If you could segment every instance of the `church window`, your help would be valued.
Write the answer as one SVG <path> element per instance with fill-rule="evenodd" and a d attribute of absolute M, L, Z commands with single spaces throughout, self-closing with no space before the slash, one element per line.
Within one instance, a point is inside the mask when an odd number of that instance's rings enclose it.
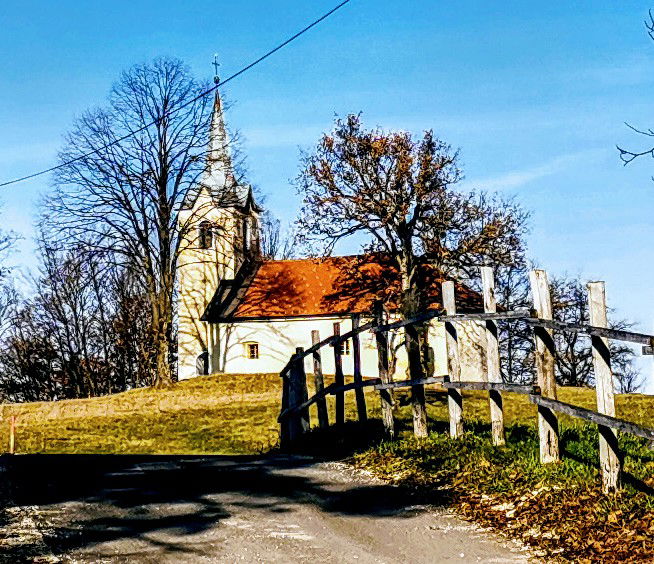
<path fill-rule="evenodd" d="M 341 355 L 350 355 L 350 340 L 348 339 L 340 343 L 340 349 Z"/>
<path fill-rule="evenodd" d="M 248 218 L 244 218 L 242 226 L 243 240 L 243 248 L 245 252 L 250 251 L 250 226 Z"/>
<path fill-rule="evenodd" d="M 245 352 L 246 358 L 253 360 L 259 358 L 259 347 L 258 343 L 254 342 L 245 343 Z"/>
<path fill-rule="evenodd" d="M 199 248 L 204 249 L 208 249 L 212 247 L 213 239 L 213 230 L 210 222 L 206 221 L 200 222 L 199 231 L 199 237 L 198 244 Z"/>

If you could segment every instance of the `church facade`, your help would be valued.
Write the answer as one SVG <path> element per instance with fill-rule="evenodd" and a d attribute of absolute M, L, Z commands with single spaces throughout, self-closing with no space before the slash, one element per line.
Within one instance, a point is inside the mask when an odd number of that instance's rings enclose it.
<path fill-rule="evenodd" d="M 344 333 L 351 329 L 355 320 L 362 324 L 370 320 L 374 301 L 384 301 L 392 319 L 397 291 L 392 269 L 378 256 L 355 256 L 285 260 L 262 260 L 259 250 L 259 216 L 262 210 L 256 203 L 251 187 L 237 182 L 233 172 L 220 96 L 216 94 L 212 120 L 207 171 L 198 189 L 188 197 L 180 214 L 182 238 L 178 268 L 178 376 L 180 380 L 211 373 L 257 374 L 280 372 L 298 346 L 309 348 L 317 335 L 321 340 L 337 332 Z M 447 374 L 444 326 L 435 321 L 430 327 L 429 340 L 435 375 Z M 363 377 L 377 377 L 377 354 L 374 336 L 367 331 L 360 336 Z M 390 335 L 390 345 L 395 353 L 395 374 L 404 377 L 407 360 L 402 345 L 402 333 Z M 481 297 L 464 286 L 456 284 L 457 301 L 461 310 L 479 309 Z M 481 370 L 484 356 L 477 351 L 469 351 L 473 357 L 462 362 L 463 372 Z M 341 348 L 344 374 L 353 374 L 351 343 L 346 341 Z M 323 353 L 323 370 L 327 375 L 334 372 L 333 355 L 327 347 Z M 434 307 L 438 307 L 439 280 L 434 280 Z M 312 370 L 311 361 L 307 359 L 307 372 Z"/>

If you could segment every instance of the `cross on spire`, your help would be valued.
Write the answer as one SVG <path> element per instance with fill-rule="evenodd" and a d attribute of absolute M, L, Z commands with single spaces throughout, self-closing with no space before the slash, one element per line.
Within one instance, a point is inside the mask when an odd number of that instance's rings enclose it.
<path fill-rule="evenodd" d="M 218 85 L 220 81 L 218 74 L 218 68 L 220 65 L 218 62 L 218 53 L 214 54 L 214 60 L 212 64 L 214 67 L 214 82 L 217 86 Z"/>

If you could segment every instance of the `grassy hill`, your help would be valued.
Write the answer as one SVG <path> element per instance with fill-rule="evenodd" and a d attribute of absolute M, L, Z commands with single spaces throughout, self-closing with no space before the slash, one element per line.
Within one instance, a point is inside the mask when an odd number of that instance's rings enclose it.
<path fill-rule="evenodd" d="M 411 431 L 411 412 L 408 391 L 398 392 L 396 417 L 401 437 L 393 443 L 367 442 L 376 422 L 364 429 L 354 424 L 338 432 L 315 432 L 307 437 L 306 452 L 338 454 L 354 453 L 349 462 L 389 482 L 423 492 L 426 499 L 454 507 L 465 516 L 536 547 L 538 555 L 552 561 L 589 562 L 653 561 L 654 555 L 654 452 L 645 440 L 624 435 L 619 439 L 624 456 L 624 489 L 614 496 L 604 496 L 599 485 L 597 428 L 561 415 L 561 464 L 539 465 L 535 407 L 525 395 L 504 394 L 507 445 L 502 448 L 492 447 L 488 430 L 488 398 L 485 392 L 464 392 L 464 414 L 469 431 L 458 441 L 447 437 L 447 397 L 445 391 L 432 388 L 427 392 L 428 414 L 432 433 L 428 439 L 414 440 Z M 0 450 L 7 450 L 10 415 L 17 415 L 16 453 L 193 454 L 258 454 L 277 446 L 281 382 L 277 374 L 251 375 L 216 375 L 180 382 L 165 390 L 141 389 L 99 398 L 23 404 L 0 405 Z M 616 396 L 617 416 L 654 428 L 654 397 L 635 394 Z M 587 389 L 559 388 L 559 399 L 588 408 L 595 408 L 595 391 Z M 379 394 L 366 388 L 369 417 L 379 418 Z M 346 393 L 346 419 L 355 420 L 354 393 Z"/>
<path fill-rule="evenodd" d="M 281 381 L 278 374 L 259 374 L 255 375 L 218 375 L 196 378 L 178 383 L 164 390 L 141 389 L 98 398 L 0 405 L 0 451 L 7 450 L 10 415 L 16 415 L 16 453 L 23 453 L 210 454 L 252 454 L 266 451 L 277 445 L 279 429 L 276 419 L 279 412 L 281 393 Z M 643 425 L 654 426 L 654 396 L 632 395 L 617 396 L 617 415 Z M 507 426 L 518 424 L 535 424 L 536 408 L 525 395 L 505 394 L 505 418 Z M 465 392 L 464 397 L 464 415 L 465 419 L 488 422 L 488 399 L 484 392 Z M 445 392 L 431 389 L 427 395 L 428 413 L 434 427 L 447 421 L 447 403 Z M 595 408 L 595 394 L 591 389 L 559 388 L 559 399 L 585 407 Z M 401 429 L 410 430 L 410 410 L 407 393 L 397 394 L 399 406 L 397 416 Z M 377 393 L 367 388 L 369 416 L 379 418 L 379 401 Z M 346 409 L 349 420 L 355 418 L 354 394 L 349 391 L 346 395 Z M 577 422 L 562 416 L 562 425 L 581 425 Z"/>

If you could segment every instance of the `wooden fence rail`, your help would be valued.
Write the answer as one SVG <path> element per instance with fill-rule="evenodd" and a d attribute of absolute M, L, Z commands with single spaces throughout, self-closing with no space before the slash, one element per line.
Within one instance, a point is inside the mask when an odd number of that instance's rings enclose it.
<path fill-rule="evenodd" d="M 335 395 L 335 421 L 337 425 L 345 422 L 345 391 L 355 390 L 358 421 L 367 421 L 367 408 L 363 388 L 370 387 L 379 392 L 382 420 L 386 437 L 392 439 L 395 435 L 393 391 L 400 388 L 411 388 L 414 416 L 414 432 L 422 437 L 425 432 L 424 421 L 418 422 L 424 385 L 439 384 L 447 391 L 451 437 L 457 438 L 463 435 L 463 390 L 483 390 L 488 392 L 492 442 L 497 446 L 504 444 L 503 392 L 527 394 L 537 407 L 540 459 L 543 464 L 557 462 L 559 458 L 559 428 L 556 413 L 563 413 L 598 425 L 602 483 L 605 493 L 620 488 L 621 459 L 617 437 L 618 430 L 654 441 L 654 430 L 615 417 L 614 395 L 608 339 L 645 345 L 644 354 L 654 347 L 654 335 L 607 328 L 604 282 L 592 282 L 587 285 L 591 324 L 574 324 L 553 320 L 550 290 L 546 273 L 539 269 L 529 273 L 534 309 L 497 312 L 492 268 L 481 268 L 484 313 L 457 313 L 453 282 L 447 281 L 442 284 L 443 309 L 430 310 L 406 320 L 389 322 L 382 303 L 378 301 L 370 315 L 372 320 L 362 324 L 359 315 L 352 316 L 352 330 L 340 334 L 340 323 L 334 323 L 334 334 L 321 341 L 317 330 L 311 333 L 312 346 L 306 349 L 299 347 L 280 373 L 283 379 L 282 409 L 279 417 L 282 447 L 287 447 L 310 428 L 309 408 L 316 403 L 319 427 L 324 428 L 329 425 L 326 396 Z M 431 322 L 444 323 L 447 355 L 447 375 L 414 378 L 393 382 L 389 367 L 389 332 Z M 590 337 L 596 381 L 597 412 L 558 401 L 556 389 L 554 331 L 574 332 Z M 501 381 L 497 321 L 523 321 L 533 327 L 535 354 L 535 385 L 510 384 Z M 472 323 L 482 328 L 482 342 L 475 345 L 483 350 L 484 366 L 477 381 L 462 381 L 458 325 Z M 361 358 L 360 334 L 364 332 L 372 333 L 376 342 L 378 377 L 364 379 Z M 324 387 L 321 349 L 333 347 L 335 383 Z M 353 360 L 353 382 L 345 384 L 342 362 L 342 347 L 351 338 Z M 305 358 L 313 357 L 313 374 L 316 393 L 311 398 L 307 397 Z"/>

